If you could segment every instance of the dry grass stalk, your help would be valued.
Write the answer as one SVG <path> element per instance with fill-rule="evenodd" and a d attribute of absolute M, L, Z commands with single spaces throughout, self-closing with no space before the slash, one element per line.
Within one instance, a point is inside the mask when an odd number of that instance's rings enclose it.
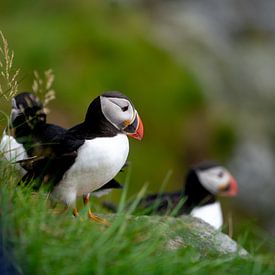
<path fill-rule="evenodd" d="M 18 80 L 17 80 L 20 70 L 21 69 L 13 69 L 14 53 L 13 51 L 10 51 L 7 39 L 5 37 L 2 32 L 1 30 L 0 32 L 1 41 L 0 48 L 0 98 L 4 97 L 3 98 L 8 101 L 17 94 L 18 88 Z"/>
<path fill-rule="evenodd" d="M 51 69 L 48 70 L 44 72 L 44 77 L 42 78 L 38 72 L 34 70 L 34 78 L 33 82 L 32 87 L 33 92 L 42 100 L 44 106 L 49 113 L 49 109 L 45 107 L 47 106 L 49 102 L 55 99 L 55 91 L 52 87 L 54 82 L 55 77 Z"/>

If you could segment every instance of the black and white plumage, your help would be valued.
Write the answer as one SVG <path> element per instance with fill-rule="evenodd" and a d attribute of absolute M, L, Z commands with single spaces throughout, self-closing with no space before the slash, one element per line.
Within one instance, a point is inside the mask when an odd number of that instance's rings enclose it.
<path fill-rule="evenodd" d="M 27 149 L 24 145 L 26 145 L 26 141 L 30 139 L 31 132 L 35 128 L 37 124 L 45 124 L 46 115 L 44 111 L 43 105 L 37 96 L 27 92 L 25 92 L 15 96 L 12 100 L 11 105 L 12 105 L 10 117 L 9 126 L 4 130 L 0 144 L 0 151 L 2 154 L 9 162 L 14 163 L 28 157 Z M 18 164 L 15 164 L 15 167 L 22 172 L 23 175 L 26 171 Z"/>
<path fill-rule="evenodd" d="M 22 181 L 27 181 L 30 179 L 43 179 L 47 178 L 53 187 L 51 193 L 52 198 L 63 202 L 68 206 L 75 206 L 75 202 L 77 197 L 93 192 L 101 188 L 113 179 L 125 164 L 129 153 L 129 144 L 127 136 L 131 136 L 139 140 L 143 138 L 143 124 L 138 114 L 130 100 L 125 96 L 118 92 L 110 92 L 102 94 L 92 101 L 87 111 L 85 119 L 83 122 L 68 130 L 63 135 L 59 135 L 55 141 L 57 145 L 51 147 L 53 154 L 36 160 L 32 160 L 27 172 Z"/>
<path fill-rule="evenodd" d="M 142 198 L 138 206 L 138 210 L 142 210 L 146 214 L 158 214 L 163 215 L 171 212 L 179 206 L 180 202 L 183 203 L 176 213 L 177 216 L 184 215 L 190 215 L 201 219 L 208 223 L 217 229 L 221 228 L 223 221 L 221 206 L 216 195 L 232 196 L 236 195 L 238 190 L 237 183 L 236 181 L 227 169 L 217 164 L 208 162 L 203 162 L 193 167 L 188 171 L 185 181 L 184 189 L 180 191 L 163 193 L 152 194 Z M 104 205 L 108 208 L 113 207 L 110 204 Z"/>
<path fill-rule="evenodd" d="M 21 129 L 26 127 L 26 130 L 20 132 L 28 133 L 26 135 L 30 135 L 30 125 L 34 124 L 36 123 L 32 121 L 32 117 L 27 124 L 27 117 L 31 117 L 36 116 L 36 112 L 37 110 L 41 111 L 43 108 L 42 104 L 37 97 L 33 96 L 29 93 L 22 93 L 22 95 L 18 96 L 12 99 L 12 107 L 10 117 L 9 126 L 4 130 L 0 144 L 0 150 L 2 154 L 7 160 L 11 162 L 15 162 L 22 159 L 27 158 L 27 153 L 22 143 L 17 141 L 15 135 L 15 128 L 12 124 L 13 120 L 21 114 L 17 120 L 19 125 Z M 26 107 L 28 110 L 28 115 L 25 116 L 23 111 Z M 35 110 L 30 111 L 34 105 Z M 25 96 L 29 98 L 25 101 Z M 16 103 L 16 98 L 19 100 Z"/>
<path fill-rule="evenodd" d="M 10 117 L 9 127 L 7 127 L 3 134 L 0 145 L 0 150 L 6 159 L 12 163 L 20 162 L 21 161 L 30 157 L 34 157 L 43 156 L 51 153 L 51 147 L 56 136 L 64 134 L 67 130 L 57 125 L 46 123 L 46 114 L 44 106 L 37 96 L 29 92 L 24 92 L 15 96 L 12 100 L 12 105 Z M 16 167 L 21 170 L 23 175 L 27 172 L 17 163 Z"/>

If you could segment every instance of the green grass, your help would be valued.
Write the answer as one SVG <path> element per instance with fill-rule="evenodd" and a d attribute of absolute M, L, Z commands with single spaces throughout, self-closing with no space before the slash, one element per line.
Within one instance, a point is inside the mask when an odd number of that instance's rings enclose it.
<path fill-rule="evenodd" d="M 15 187 L 18 177 L 3 161 L 0 165 L 1 181 L 0 189 L 1 201 L 0 207 L 1 215 L 2 239 L 4 243 L 4 248 L 9 247 L 9 250 L 5 251 L 17 269 L 24 274 L 155 274 L 222 274 L 229 272 L 236 274 L 274 274 L 275 268 L 271 255 L 252 254 L 249 258 L 242 258 L 235 256 L 221 256 L 207 248 L 203 255 L 195 245 L 181 248 L 177 250 L 169 250 L 163 245 L 166 241 L 164 231 L 169 229 L 158 224 L 158 219 L 152 219 L 153 223 L 146 223 L 141 219 L 134 220 L 129 218 L 129 213 L 123 212 L 116 216 L 110 217 L 112 225 L 107 228 L 90 221 L 86 217 L 86 209 L 82 209 L 80 218 L 73 218 L 70 212 L 59 214 L 49 206 L 45 191 L 41 190 L 37 193 L 32 193 L 31 188 L 25 187 Z M 122 196 L 122 207 L 126 200 L 127 187 Z M 96 206 L 98 212 L 100 207 Z"/>

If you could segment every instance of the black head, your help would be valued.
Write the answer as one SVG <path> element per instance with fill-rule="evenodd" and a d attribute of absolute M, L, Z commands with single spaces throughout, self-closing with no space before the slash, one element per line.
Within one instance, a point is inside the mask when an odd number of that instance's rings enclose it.
<path fill-rule="evenodd" d="M 189 171 L 186 178 L 185 190 L 184 192 L 187 199 L 187 204 L 191 206 L 195 206 L 207 204 L 215 201 L 217 194 L 232 196 L 236 195 L 238 189 L 236 181 L 227 169 L 213 162 L 202 162 L 197 165 L 193 166 Z"/>
<path fill-rule="evenodd" d="M 119 133 L 124 133 L 135 138 L 139 139 L 143 139 L 143 125 L 141 120 L 139 116 L 132 103 L 128 97 L 119 92 L 106 92 L 96 98 L 90 105 L 86 114 L 85 123 L 87 128 L 92 132 L 97 132 L 101 135 L 106 136 L 113 136 Z"/>
<path fill-rule="evenodd" d="M 28 129 L 32 129 L 38 125 L 38 124 L 42 124 L 46 123 L 46 114 L 42 103 L 37 96 L 31 93 L 27 92 L 23 92 L 15 96 L 12 100 L 12 106 L 10 118 L 11 127 L 15 129 L 20 132 Z"/>

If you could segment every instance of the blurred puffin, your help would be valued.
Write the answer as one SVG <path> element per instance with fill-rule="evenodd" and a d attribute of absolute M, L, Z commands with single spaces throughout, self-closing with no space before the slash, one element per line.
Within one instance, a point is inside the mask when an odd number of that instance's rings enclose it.
<path fill-rule="evenodd" d="M 106 92 L 93 100 L 88 109 L 84 121 L 60 135 L 55 140 L 57 146 L 50 146 L 53 153 L 39 158 L 26 161 L 23 165 L 28 171 L 26 175 L 22 178 L 22 182 L 27 182 L 33 179 L 37 179 L 50 182 L 52 187 L 51 196 L 54 200 L 62 201 L 67 206 L 74 206 L 73 215 L 78 217 L 78 210 L 75 206 L 75 201 L 78 196 L 82 196 L 85 204 L 89 202 L 91 192 L 104 188 L 105 183 L 112 184 L 112 180 L 122 168 L 126 162 L 129 150 L 129 142 L 127 136 L 140 140 L 143 138 L 143 124 L 137 112 L 129 98 L 118 92 Z M 89 209 L 88 214 L 90 219 L 103 223 L 108 223 L 104 220 L 97 216 Z"/>
<path fill-rule="evenodd" d="M 237 183 L 236 181 L 227 169 L 217 164 L 210 162 L 202 162 L 195 166 L 191 167 L 187 174 L 185 181 L 185 187 L 183 190 L 175 192 L 159 193 L 149 195 L 141 199 L 137 209 L 142 211 L 142 213 L 149 214 L 158 214 L 162 215 L 171 213 L 173 210 L 177 209 L 176 216 L 184 215 L 190 215 L 201 219 L 208 223 L 217 229 L 221 228 L 223 221 L 221 206 L 217 198 L 217 195 L 231 196 L 235 196 L 238 191 Z M 113 205 L 109 203 L 103 203 L 107 208 L 114 211 Z"/>
<path fill-rule="evenodd" d="M 57 135 L 65 134 L 66 130 L 60 126 L 46 123 L 46 111 L 40 99 L 35 95 L 29 92 L 23 92 L 12 98 L 11 106 L 12 105 L 10 117 L 9 126 L 4 132 L 0 144 L 0 150 L 6 159 L 12 163 L 20 161 L 29 157 L 43 156 L 49 153 L 51 147 L 48 146 L 50 141 L 51 143 Z M 27 172 L 17 163 L 16 166 L 24 174 Z"/>

